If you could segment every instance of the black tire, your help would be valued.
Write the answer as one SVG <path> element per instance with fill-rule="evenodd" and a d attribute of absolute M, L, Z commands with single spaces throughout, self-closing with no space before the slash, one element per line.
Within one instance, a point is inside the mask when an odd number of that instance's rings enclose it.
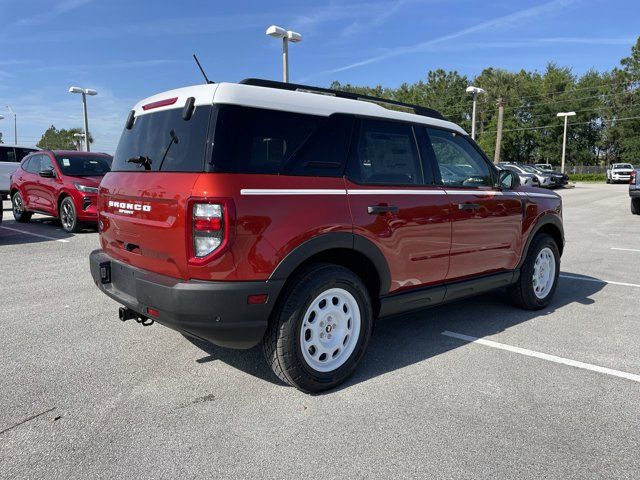
<path fill-rule="evenodd" d="M 557 244 L 553 238 L 546 234 L 538 234 L 534 238 L 530 246 L 524 263 L 521 269 L 520 276 L 517 282 L 508 288 L 507 292 L 512 304 L 521 308 L 532 310 L 540 310 L 548 305 L 556 290 L 560 271 L 560 256 Z M 541 298 L 534 292 L 534 275 L 536 259 L 542 250 L 547 248 L 552 252 L 555 266 L 555 271 L 553 277 L 553 283 L 549 291 Z"/>
<path fill-rule="evenodd" d="M 635 215 L 640 215 L 640 198 L 632 198 L 631 201 L 631 213 Z"/>
<path fill-rule="evenodd" d="M 29 212 L 25 209 L 24 202 L 21 196 L 20 192 L 16 191 L 12 196 L 12 207 L 14 219 L 18 222 L 22 223 L 27 222 L 32 218 L 32 212 Z"/>
<path fill-rule="evenodd" d="M 606 179 L 606 184 L 610 184 L 611 182 L 611 181 L 608 176 Z"/>
<path fill-rule="evenodd" d="M 65 197 L 60 204 L 59 212 L 59 216 L 62 226 L 64 230 L 70 233 L 75 233 L 79 232 L 82 228 L 82 223 L 78 220 L 77 213 L 74 203 L 71 197 Z"/>
<path fill-rule="evenodd" d="M 372 330 L 373 320 L 373 311 L 368 291 L 361 278 L 348 269 L 333 264 L 316 264 L 300 272 L 290 280 L 278 300 L 271 317 L 269 327 L 263 340 L 263 351 L 268 364 L 280 379 L 304 392 L 321 392 L 332 388 L 343 382 L 353 373 L 363 356 L 368 345 Z M 340 289 L 347 292 L 355 299 L 360 315 L 360 330 L 352 352 L 347 356 L 346 350 L 344 362 L 331 371 L 323 372 L 314 368 L 305 360 L 301 344 L 303 322 L 312 322 L 310 315 L 305 321 L 305 316 L 312 303 L 321 295 L 330 289 Z M 314 320 L 320 322 L 320 317 Z M 329 315 L 328 320 L 333 321 Z"/>

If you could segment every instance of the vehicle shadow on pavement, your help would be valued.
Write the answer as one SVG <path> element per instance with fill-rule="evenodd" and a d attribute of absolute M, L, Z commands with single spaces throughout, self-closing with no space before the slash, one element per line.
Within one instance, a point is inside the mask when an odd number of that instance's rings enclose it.
<path fill-rule="evenodd" d="M 374 333 L 362 362 L 352 377 L 343 384 L 328 392 L 337 391 L 442 354 L 466 344 L 458 340 L 443 336 L 442 332 L 448 330 L 480 338 L 497 334 L 509 328 L 535 318 L 539 319 L 570 304 L 589 305 L 595 303 L 591 297 L 607 284 L 592 277 L 562 272 L 585 280 L 560 278 L 554 299 L 547 308 L 537 311 L 522 310 L 510 305 L 504 291 L 497 291 L 489 294 L 378 321 L 375 326 Z M 194 339 L 188 339 L 209 355 L 196 361 L 200 363 L 219 360 L 258 378 L 274 383 L 282 384 L 271 371 L 264 360 L 260 346 L 246 351 L 225 349 Z"/>
<path fill-rule="evenodd" d="M 0 236 L 0 245 L 15 245 L 48 242 L 73 238 L 76 234 L 72 234 L 65 231 L 62 227 L 59 219 L 53 218 L 36 218 L 24 223 L 20 223 L 13 220 L 4 220 L 0 225 Z M 78 234 L 81 235 L 88 232 L 97 232 L 96 228 L 87 227 L 82 229 Z"/>

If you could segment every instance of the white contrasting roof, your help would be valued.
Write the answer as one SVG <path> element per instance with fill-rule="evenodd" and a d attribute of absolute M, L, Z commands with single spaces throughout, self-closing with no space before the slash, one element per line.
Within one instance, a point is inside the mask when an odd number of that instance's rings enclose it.
<path fill-rule="evenodd" d="M 368 101 L 349 99 L 305 91 L 295 91 L 259 86 L 231 83 L 197 85 L 168 91 L 146 98 L 134 106 L 136 116 L 176 108 L 182 108 L 189 97 L 195 97 L 195 105 L 229 104 L 323 116 L 328 116 L 336 113 L 351 114 L 386 119 L 391 119 L 447 128 L 466 135 L 465 131 L 455 123 L 430 117 L 392 110 Z M 145 111 L 142 106 L 156 102 L 176 98 L 176 102 L 170 105 L 155 108 Z"/>

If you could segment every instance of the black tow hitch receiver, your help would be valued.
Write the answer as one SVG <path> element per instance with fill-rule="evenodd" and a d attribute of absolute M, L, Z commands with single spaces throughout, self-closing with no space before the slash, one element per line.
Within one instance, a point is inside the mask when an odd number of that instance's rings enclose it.
<path fill-rule="evenodd" d="M 99 267 L 100 279 L 102 284 L 107 284 L 111 283 L 111 267 L 110 262 L 100 262 Z"/>
<path fill-rule="evenodd" d="M 126 307 L 119 307 L 119 317 L 121 321 L 134 320 L 138 323 L 144 326 L 149 326 L 154 324 L 154 320 L 145 316 L 139 314 L 133 310 Z"/>

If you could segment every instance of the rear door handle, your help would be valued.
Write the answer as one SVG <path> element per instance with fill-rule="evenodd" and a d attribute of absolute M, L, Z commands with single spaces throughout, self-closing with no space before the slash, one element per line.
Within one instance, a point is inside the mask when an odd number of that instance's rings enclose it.
<path fill-rule="evenodd" d="M 480 208 L 480 204 L 470 203 L 460 203 L 462 204 L 458 204 L 459 211 L 460 210 L 475 210 Z"/>
<path fill-rule="evenodd" d="M 377 205 L 375 206 L 368 206 L 367 209 L 368 214 L 373 214 L 378 215 L 376 214 L 391 213 L 397 213 L 398 211 L 398 207 L 392 205 L 388 206 Z"/>

